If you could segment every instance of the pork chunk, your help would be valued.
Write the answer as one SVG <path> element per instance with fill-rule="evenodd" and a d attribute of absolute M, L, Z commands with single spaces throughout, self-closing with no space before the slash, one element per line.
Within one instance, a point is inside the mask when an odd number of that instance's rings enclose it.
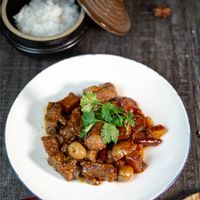
<path fill-rule="evenodd" d="M 136 149 L 132 152 L 126 156 L 126 160 L 129 165 L 133 168 L 136 173 L 139 173 L 143 172 L 147 165 L 144 163 L 143 158 L 143 146 L 141 145 L 137 145 Z"/>
<path fill-rule="evenodd" d="M 137 146 L 136 144 L 133 144 L 131 140 L 125 140 L 127 141 L 123 141 L 119 142 L 113 146 L 112 152 L 112 156 L 114 160 L 115 161 L 120 160 L 122 158 L 135 150 Z"/>
<path fill-rule="evenodd" d="M 96 186 L 101 184 L 101 181 L 98 179 L 94 177 L 90 177 L 86 176 L 84 178 L 85 182 L 86 182 L 92 185 L 96 185 Z"/>
<path fill-rule="evenodd" d="M 97 122 L 92 128 L 89 132 L 84 141 L 84 142 L 86 146 L 89 150 L 99 151 L 107 146 L 103 143 L 103 142 L 101 138 L 101 130 L 103 126 L 103 123 L 101 122 Z"/>
<path fill-rule="evenodd" d="M 46 133 L 49 134 L 56 134 L 57 130 L 57 126 L 58 122 L 59 122 L 64 125 L 66 124 L 66 121 L 62 114 L 62 108 L 59 103 L 49 103 L 47 107 L 45 118 L 45 125 Z"/>
<path fill-rule="evenodd" d="M 123 108 L 125 112 L 130 112 L 136 115 L 140 115 L 141 114 L 142 116 L 142 112 L 141 110 L 138 106 L 136 102 L 137 101 L 135 101 L 132 99 L 128 97 L 121 97 L 119 100 L 119 105 Z"/>
<path fill-rule="evenodd" d="M 107 180 L 107 181 L 111 182 L 117 179 L 117 171 L 115 167 L 113 165 L 109 164 L 104 164 L 88 162 L 89 161 L 83 161 L 82 163 L 81 161 L 82 171 L 83 172 L 81 172 L 84 177 L 94 177 L 101 181 L 103 180 Z"/>
<path fill-rule="evenodd" d="M 73 110 L 67 123 L 66 126 L 61 129 L 60 128 L 60 133 L 63 137 L 65 141 L 69 141 L 70 142 L 74 140 L 76 136 L 80 135 L 80 133 L 82 129 L 82 128 L 81 111 L 79 107 Z"/>
<path fill-rule="evenodd" d="M 47 135 L 49 136 L 43 136 L 41 139 L 43 143 L 43 145 L 46 151 L 49 156 L 53 155 L 55 152 L 59 151 L 59 146 L 56 136 L 52 135 Z"/>
<path fill-rule="evenodd" d="M 117 92 L 115 86 L 111 83 L 106 83 L 100 86 L 93 86 L 85 89 L 84 92 L 92 92 L 96 94 L 97 98 L 100 102 L 105 103 L 117 97 Z"/>
<path fill-rule="evenodd" d="M 98 152 L 97 151 L 89 150 L 88 150 L 86 155 L 86 159 L 92 161 L 92 162 L 96 162 L 97 154 Z"/>
<path fill-rule="evenodd" d="M 67 113 L 71 113 L 73 109 L 74 109 L 79 106 L 80 100 L 80 98 L 73 93 L 71 91 L 68 96 L 67 96 L 62 100 L 58 102 L 62 105 L 62 106 L 65 112 Z"/>
<path fill-rule="evenodd" d="M 77 160 L 70 158 L 66 159 L 66 158 L 63 153 L 64 152 L 56 152 L 56 153 L 49 157 L 48 159 L 48 163 L 55 168 L 55 170 L 61 174 L 67 181 L 70 181 L 74 179 L 78 178 L 79 174 L 81 170 L 79 166 L 77 164 Z"/>

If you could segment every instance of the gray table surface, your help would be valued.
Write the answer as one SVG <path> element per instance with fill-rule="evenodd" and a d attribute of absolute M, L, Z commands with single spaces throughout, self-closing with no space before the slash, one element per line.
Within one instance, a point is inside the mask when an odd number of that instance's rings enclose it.
<path fill-rule="evenodd" d="M 159 73 L 169 81 L 177 91 L 181 98 L 184 104 L 188 114 L 191 127 L 192 140 L 190 153 L 186 164 L 180 176 L 170 188 L 157 199 L 181 199 L 193 193 L 200 191 L 200 139 L 195 132 L 200 129 L 200 0 L 126 0 L 127 6 L 131 19 L 133 27 L 129 34 L 123 37 L 113 35 L 103 30 L 91 22 L 90 26 L 83 39 L 78 45 L 70 51 L 58 56 L 53 56 L 50 58 L 33 57 L 22 53 L 11 46 L 2 34 L 1 37 L 1 57 L 0 86 L 1 90 L 0 97 L 0 138 L 1 142 L 0 155 L 0 185 L 0 196 L 2 200 L 21 199 L 30 197 L 34 197 L 16 176 L 9 163 L 6 153 L 4 142 L 4 128 L 9 110 L 13 102 L 19 93 L 28 82 L 37 74 L 50 65 L 62 59 L 77 55 L 102 53 L 119 55 L 130 58 L 145 64 Z M 152 13 L 151 9 L 154 4 L 166 4 L 170 6 L 172 10 L 172 16 L 166 19 L 155 18 Z"/>

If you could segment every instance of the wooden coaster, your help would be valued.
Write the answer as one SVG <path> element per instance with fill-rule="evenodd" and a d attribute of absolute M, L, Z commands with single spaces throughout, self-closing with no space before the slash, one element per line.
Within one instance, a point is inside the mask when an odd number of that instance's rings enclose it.
<path fill-rule="evenodd" d="M 200 200 L 200 192 L 198 193 L 196 193 L 185 198 L 182 200 Z"/>

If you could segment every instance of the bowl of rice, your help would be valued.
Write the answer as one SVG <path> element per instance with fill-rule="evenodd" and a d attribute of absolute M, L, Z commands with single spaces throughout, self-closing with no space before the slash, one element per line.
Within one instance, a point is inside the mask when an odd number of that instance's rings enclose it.
<path fill-rule="evenodd" d="M 13 46 L 22 51 L 33 54 L 52 54 L 62 52 L 70 48 L 79 42 L 83 35 L 87 27 L 85 21 L 85 12 L 78 4 L 75 0 L 3 0 L 1 8 L 2 32 L 6 36 L 8 40 Z"/>

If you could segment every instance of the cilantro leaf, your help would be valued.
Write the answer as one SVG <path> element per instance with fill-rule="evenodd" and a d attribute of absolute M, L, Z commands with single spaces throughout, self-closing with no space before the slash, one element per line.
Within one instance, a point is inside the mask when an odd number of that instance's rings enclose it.
<path fill-rule="evenodd" d="M 110 122 L 114 119 L 113 118 L 111 114 L 111 110 L 112 111 L 114 106 L 110 103 L 105 103 L 107 104 L 103 104 L 102 107 L 102 117 L 106 122 Z"/>
<path fill-rule="evenodd" d="M 133 118 L 133 114 L 130 112 L 128 112 L 125 119 L 125 123 L 129 124 L 131 126 L 135 126 L 135 121 L 131 118 Z"/>
<path fill-rule="evenodd" d="M 90 124 L 95 124 L 97 121 L 96 117 L 95 119 L 95 114 L 93 110 L 92 110 L 88 112 L 83 112 L 82 115 L 82 119 L 83 125 L 84 127 L 89 125 Z"/>
<path fill-rule="evenodd" d="M 112 104 L 113 103 L 108 102 L 108 103 L 102 105 L 102 119 L 106 121 L 107 122 L 112 122 L 116 116 L 116 114 L 119 118 L 119 114 L 123 113 L 123 111 L 119 108 Z"/>
<path fill-rule="evenodd" d="M 92 110 L 88 112 L 83 112 L 82 116 L 83 128 L 80 135 L 81 138 L 85 138 L 85 137 L 87 134 L 97 121 L 96 117 L 95 119 L 95 114 L 93 110 Z"/>
<path fill-rule="evenodd" d="M 102 111 L 101 107 L 97 107 L 99 108 L 95 109 L 95 118 L 98 120 L 102 120 Z"/>
<path fill-rule="evenodd" d="M 113 120 L 113 124 L 117 126 L 123 126 L 123 118 L 120 116 L 118 117 Z"/>
<path fill-rule="evenodd" d="M 110 143 L 112 141 L 116 143 L 118 139 L 119 133 L 119 131 L 114 124 L 108 123 L 104 123 L 103 127 L 101 131 L 102 142 L 103 141 L 106 145 L 106 143 Z"/>
<path fill-rule="evenodd" d="M 97 95 L 91 92 L 87 92 L 82 96 L 81 101 L 80 103 L 82 112 L 90 112 L 94 107 L 100 103 L 97 99 L 96 96 Z"/>
<path fill-rule="evenodd" d="M 129 130 L 130 126 L 135 126 L 135 123 L 133 119 L 133 115 L 131 112 L 125 113 L 125 112 L 122 108 L 118 107 L 110 102 L 103 104 L 97 100 L 96 94 L 91 92 L 86 92 L 82 97 L 80 102 L 82 114 L 83 129 L 82 130 L 80 136 L 82 138 L 86 137 L 86 136 L 90 130 L 95 124 L 98 121 L 103 121 L 104 123 L 101 132 L 102 141 L 106 144 L 112 142 L 117 142 L 119 134 L 119 129 L 118 131 L 117 127 L 124 126 Z"/>
<path fill-rule="evenodd" d="M 83 129 L 82 130 L 80 134 L 81 139 L 82 138 L 85 138 L 87 134 L 94 125 L 95 124 L 90 124 Z"/>

